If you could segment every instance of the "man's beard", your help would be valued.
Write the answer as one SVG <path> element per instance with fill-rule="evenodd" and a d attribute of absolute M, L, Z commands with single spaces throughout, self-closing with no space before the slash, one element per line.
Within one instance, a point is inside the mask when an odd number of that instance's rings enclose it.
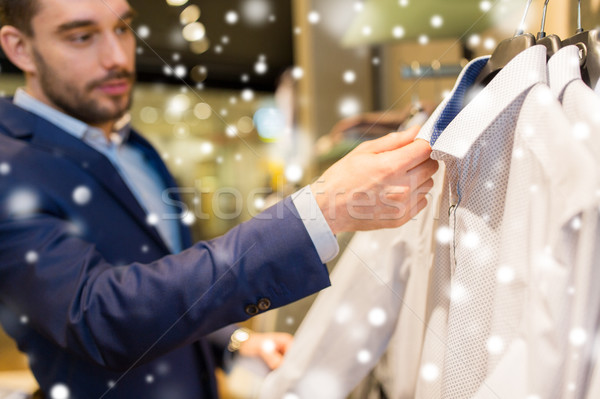
<path fill-rule="evenodd" d="M 75 84 L 65 81 L 57 80 L 57 76 L 45 62 L 39 53 L 34 49 L 33 51 L 36 62 L 39 75 L 41 88 L 48 99 L 57 107 L 67 114 L 90 125 L 96 125 L 120 119 L 130 108 L 132 100 L 131 92 L 129 93 L 125 106 L 118 106 L 122 99 L 120 97 L 113 99 L 114 107 L 104 107 L 96 100 L 86 95 L 98 86 L 109 80 L 116 79 L 126 79 L 133 83 L 135 79 L 135 75 L 129 71 L 123 70 L 118 70 L 112 71 L 104 78 L 88 83 L 83 90 L 78 89 Z"/>

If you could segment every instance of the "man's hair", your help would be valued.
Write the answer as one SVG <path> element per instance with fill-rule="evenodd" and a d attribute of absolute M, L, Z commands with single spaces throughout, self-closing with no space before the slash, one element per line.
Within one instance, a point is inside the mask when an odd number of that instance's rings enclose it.
<path fill-rule="evenodd" d="M 10 25 L 15 27 L 29 36 L 33 36 L 33 30 L 31 22 L 38 10 L 39 6 L 38 0 L 0 0 L 0 25 Z"/>

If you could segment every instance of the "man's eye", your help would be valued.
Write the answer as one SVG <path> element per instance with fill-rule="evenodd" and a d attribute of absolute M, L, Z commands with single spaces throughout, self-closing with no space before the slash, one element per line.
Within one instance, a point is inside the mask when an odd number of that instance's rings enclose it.
<path fill-rule="evenodd" d="M 126 27 L 119 27 L 117 28 L 116 28 L 115 32 L 120 35 L 128 32 L 129 29 Z"/>
<path fill-rule="evenodd" d="M 83 43 L 89 41 L 92 37 L 92 35 L 90 34 L 77 34 L 79 35 L 75 35 L 70 38 L 71 41 L 77 43 Z"/>

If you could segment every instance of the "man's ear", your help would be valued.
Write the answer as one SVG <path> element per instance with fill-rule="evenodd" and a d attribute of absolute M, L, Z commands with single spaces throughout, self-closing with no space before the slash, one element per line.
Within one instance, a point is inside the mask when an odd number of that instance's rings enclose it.
<path fill-rule="evenodd" d="M 26 35 L 16 28 L 8 25 L 0 28 L 0 44 L 4 52 L 11 62 L 25 73 L 36 73 L 37 69 L 34 60 L 32 50 L 29 39 Z"/>

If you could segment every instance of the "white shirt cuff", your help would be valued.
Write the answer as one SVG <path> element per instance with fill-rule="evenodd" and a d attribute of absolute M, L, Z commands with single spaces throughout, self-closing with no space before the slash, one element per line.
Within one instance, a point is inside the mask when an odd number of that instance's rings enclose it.
<path fill-rule="evenodd" d="M 309 186 L 306 186 L 291 196 L 292 200 L 305 227 L 313 243 L 322 262 L 326 263 L 334 259 L 339 252 L 339 246 L 337 240 L 324 217 Z"/>

